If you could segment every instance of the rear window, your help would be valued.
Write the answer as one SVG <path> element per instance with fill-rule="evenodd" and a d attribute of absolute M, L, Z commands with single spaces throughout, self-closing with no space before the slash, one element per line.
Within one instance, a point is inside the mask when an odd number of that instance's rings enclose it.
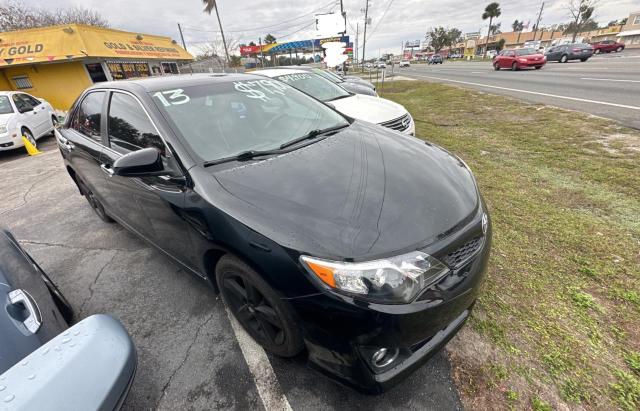
<path fill-rule="evenodd" d="M 525 56 L 529 55 L 538 54 L 538 51 L 532 48 L 522 48 L 524 49 L 520 49 L 516 50 L 516 55 L 519 56 Z"/>

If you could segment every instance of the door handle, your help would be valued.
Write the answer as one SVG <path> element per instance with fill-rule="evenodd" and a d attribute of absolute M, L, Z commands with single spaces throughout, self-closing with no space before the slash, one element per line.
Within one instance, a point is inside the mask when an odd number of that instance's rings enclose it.
<path fill-rule="evenodd" d="M 17 289 L 12 291 L 8 294 L 11 305 L 22 305 L 29 314 L 25 320 L 21 322 L 27 329 L 30 332 L 34 334 L 38 331 L 42 323 L 42 317 L 37 305 L 31 296 L 25 291 L 21 289 Z"/>
<path fill-rule="evenodd" d="M 101 164 L 100 168 L 101 166 L 102 171 L 110 177 L 114 175 L 114 171 L 112 167 L 106 164 Z"/>

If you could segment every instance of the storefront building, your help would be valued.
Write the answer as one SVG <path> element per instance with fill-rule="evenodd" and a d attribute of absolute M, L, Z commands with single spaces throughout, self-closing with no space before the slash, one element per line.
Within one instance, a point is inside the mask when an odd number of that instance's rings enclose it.
<path fill-rule="evenodd" d="M 58 110 L 67 110 L 80 93 L 87 87 L 99 82 L 132 78 L 175 74 L 179 74 L 178 61 L 191 61 L 193 57 L 169 37 L 159 36 L 81 25 L 66 25 L 0 33 L 0 90 L 20 90 L 47 100 Z"/>

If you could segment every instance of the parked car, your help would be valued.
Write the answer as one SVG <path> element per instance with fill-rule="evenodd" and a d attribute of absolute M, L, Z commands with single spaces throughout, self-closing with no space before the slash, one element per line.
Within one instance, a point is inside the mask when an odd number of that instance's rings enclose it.
<path fill-rule="evenodd" d="M 288 84 L 325 103 L 329 104 L 343 114 L 353 118 L 381 125 L 411 135 L 415 134 L 415 125 L 411 116 L 405 108 L 399 104 L 386 99 L 350 93 L 325 78 L 314 73 L 292 69 L 267 69 L 253 72 L 256 74 L 279 80 Z"/>
<path fill-rule="evenodd" d="M 487 57 L 492 58 L 492 59 L 496 57 L 498 55 L 498 51 L 496 50 L 488 50 L 487 53 Z"/>
<path fill-rule="evenodd" d="M 352 93 L 378 97 L 375 86 L 372 83 L 365 80 L 360 80 L 350 79 L 354 76 L 347 76 L 349 79 L 344 78 L 330 71 L 308 66 L 290 66 L 291 69 L 302 70 L 317 74 L 336 84 L 347 91 Z"/>
<path fill-rule="evenodd" d="M 379 69 L 386 69 L 386 62 L 382 61 L 380 61 L 376 63 L 376 67 Z"/>
<path fill-rule="evenodd" d="M 623 51 L 625 47 L 624 43 L 617 42 L 613 40 L 604 40 L 597 42 L 591 43 L 591 46 L 593 49 L 594 54 L 606 53 L 615 52 L 619 52 Z"/>
<path fill-rule="evenodd" d="M 399 65 L 400 68 L 406 67 L 410 67 L 410 62 L 408 60 L 404 60 L 400 62 Z"/>
<path fill-rule="evenodd" d="M 73 310 L 58 288 L 22 247 L 7 229 L 1 227 L 0 232 L 0 322 L 0 387 L 3 409 L 20 410 L 69 409 L 96 410 L 119 409 L 127 394 L 134 376 L 137 362 L 134 347 L 126 331 L 118 321 L 105 315 L 94 315 L 68 328 L 73 318 Z"/>
<path fill-rule="evenodd" d="M 57 118 L 51 105 L 43 99 L 39 99 L 29 94 L 23 92 L 7 91 L 0 91 L 0 151 L 13 149 L 25 146 L 21 137 L 24 136 L 30 141 L 32 145 L 36 146 L 38 139 L 52 132 L 57 122 Z"/>
<path fill-rule="evenodd" d="M 442 56 L 438 54 L 434 54 L 428 58 L 428 64 L 443 64 L 443 60 Z"/>
<path fill-rule="evenodd" d="M 547 61 L 555 61 L 565 63 L 571 60 L 579 60 L 585 63 L 593 54 L 593 50 L 590 44 L 576 43 L 574 44 L 567 44 L 551 47 L 545 54 Z"/>
<path fill-rule="evenodd" d="M 286 83 L 258 75 L 230 74 L 171 76 L 101 83 L 86 90 L 72 107 L 66 123 L 56 132 L 65 167 L 83 195 L 92 194 L 91 206 L 155 246 L 195 276 L 219 291 L 232 314 L 254 339 L 272 354 L 288 357 L 299 354 L 305 347 L 310 365 L 345 384 L 366 392 L 380 392 L 399 382 L 427 361 L 462 327 L 475 303 L 489 258 L 491 223 L 471 171 L 462 160 L 436 145 L 365 122 L 349 118 Z M 101 119 L 86 126 L 85 118 Z"/>
<path fill-rule="evenodd" d="M 502 68 L 509 68 L 512 70 L 519 70 L 523 68 L 529 68 L 533 67 L 536 69 L 541 69 L 546 63 L 546 57 L 538 52 L 537 50 L 530 48 L 519 48 L 517 49 L 509 49 L 501 51 L 494 59 L 492 64 L 495 70 L 499 70 Z"/>

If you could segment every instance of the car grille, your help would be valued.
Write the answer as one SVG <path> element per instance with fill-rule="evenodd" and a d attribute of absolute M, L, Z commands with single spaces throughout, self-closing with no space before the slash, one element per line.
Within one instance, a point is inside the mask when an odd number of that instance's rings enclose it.
<path fill-rule="evenodd" d="M 457 268 L 465 262 L 477 252 L 480 248 L 482 246 L 483 238 L 482 236 L 478 236 L 469 241 L 458 248 L 454 251 L 448 254 L 442 259 L 445 264 L 452 268 Z"/>
<path fill-rule="evenodd" d="M 405 131 L 410 127 L 411 121 L 409 114 L 408 113 L 400 117 L 389 121 L 380 123 L 384 127 L 390 128 L 394 130 L 401 131 Z"/>

